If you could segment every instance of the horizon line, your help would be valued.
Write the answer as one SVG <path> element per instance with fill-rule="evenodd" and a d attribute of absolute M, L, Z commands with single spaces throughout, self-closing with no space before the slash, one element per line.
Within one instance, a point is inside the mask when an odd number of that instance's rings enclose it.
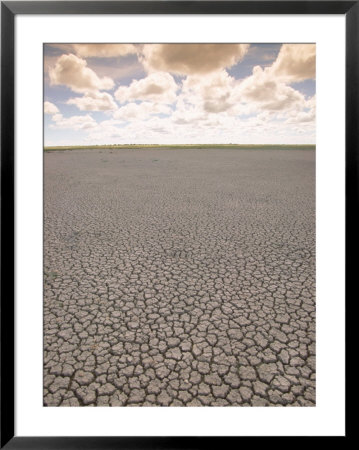
<path fill-rule="evenodd" d="M 229 144 L 214 143 L 210 144 L 94 144 L 86 145 L 80 144 L 70 145 L 43 145 L 44 150 L 51 149 L 57 149 L 64 148 L 68 149 L 75 148 L 115 148 L 138 147 L 244 147 L 309 147 L 316 147 L 316 144 L 250 144 L 235 144 L 231 143 Z"/>

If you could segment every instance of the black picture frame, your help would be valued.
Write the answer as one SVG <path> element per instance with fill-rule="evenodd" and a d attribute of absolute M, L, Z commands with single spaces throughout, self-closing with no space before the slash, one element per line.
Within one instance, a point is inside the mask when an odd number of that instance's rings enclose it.
<path fill-rule="evenodd" d="M 357 270 L 355 263 L 357 258 L 359 221 L 356 214 L 359 204 L 358 198 L 359 134 L 358 130 L 359 118 L 359 1 L 335 1 L 111 1 L 9 1 L 1 2 L 1 220 L 1 412 L 1 436 L 0 447 L 8 449 L 80 449 L 183 448 L 203 448 L 209 445 L 238 445 L 237 437 L 62 437 L 27 437 L 14 435 L 15 409 L 14 398 L 14 280 L 14 160 L 15 156 L 14 141 L 14 52 L 15 16 L 19 14 L 220 14 L 336 14 L 345 15 L 346 21 L 346 211 L 346 306 L 350 298 L 350 293 L 357 292 L 356 284 Z M 349 341 L 348 323 L 346 314 L 346 342 Z M 350 435 L 349 423 L 346 419 L 346 438 Z M 346 412 L 348 412 L 350 398 L 346 393 Z"/>

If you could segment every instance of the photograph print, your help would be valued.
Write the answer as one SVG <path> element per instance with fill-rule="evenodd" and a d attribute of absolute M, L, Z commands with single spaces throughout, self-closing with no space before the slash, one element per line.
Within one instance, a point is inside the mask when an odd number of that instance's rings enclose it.
<path fill-rule="evenodd" d="M 123 406 L 180 407 L 242 406 L 253 407 L 312 407 L 316 405 L 315 194 L 316 45 L 305 43 L 179 43 L 171 44 L 145 43 L 44 43 L 44 128 L 43 405 L 50 407 Z"/>

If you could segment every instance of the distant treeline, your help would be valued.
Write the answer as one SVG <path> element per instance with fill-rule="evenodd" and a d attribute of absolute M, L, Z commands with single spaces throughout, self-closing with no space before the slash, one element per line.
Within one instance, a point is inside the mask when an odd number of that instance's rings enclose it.
<path fill-rule="evenodd" d="M 44 151 L 54 151 L 77 150 L 100 149 L 218 149 L 273 149 L 289 149 L 287 150 L 303 149 L 314 150 L 316 146 L 314 145 L 282 145 L 284 144 L 277 145 L 271 144 L 269 145 L 245 144 L 192 144 L 188 145 L 182 144 L 165 145 L 149 144 L 115 144 L 111 145 L 107 145 L 69 146 L 52 146 L 44 147 Z"/>

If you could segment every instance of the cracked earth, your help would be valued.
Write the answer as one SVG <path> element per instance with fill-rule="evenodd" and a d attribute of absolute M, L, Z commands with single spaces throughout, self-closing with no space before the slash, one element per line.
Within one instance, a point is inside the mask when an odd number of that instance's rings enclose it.
<path fill-rule="evenodd" d="M 44 292 L 44 406 L 315 406 L 315 152 L 310 150 L 163 150 L 134 150 L 83 150 L 45 153 Z"/>

